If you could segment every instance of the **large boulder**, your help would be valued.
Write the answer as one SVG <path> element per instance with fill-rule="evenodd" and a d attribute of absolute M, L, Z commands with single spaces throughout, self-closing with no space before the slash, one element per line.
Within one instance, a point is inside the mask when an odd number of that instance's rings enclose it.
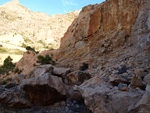
<path fill-rule="evenodd" d="M 26 92 L 24 92 L 17 87 L 12 87 L 14 88 L 7 89 L 1 86 L 0 91 L 0 109 L 7 109 L 5 108 L 9 109 L 13 108 L 14 109 L 24 108 L 28 108 L 32 106 L 31 102 L 27 99 L 29 99 L 27 95 L 24 93 Z"/>
<path fill-rule="evenodd" d="M 12 79 L 15 84 L 18 84 L 27 77 L 26 76 L 25 74 L 17 74 L 19 75 L 15 75 Z"/>
<path fill-rule="evenodd" d="M 54 67 L 53 73 L 51 74 L 62 77 L 62 78 L 66 78 L 64 77 L 71 72 L 71 69 L 69 68 L 58 67 Z"/>
<path fill-rule="evenodd" d="M 117 75 L 116 76 L 114 75 L 110 75 L 109 78 L 109 82 L 114 86 L 116 86 L 120 83 L 129 84 L 129 81 L 121 76 Z"/>
<path fill-rule="evenodd" d="M 143 80 L 145 83 L 150 85 L 150 74 L 149 74 L 145 76 Z"/>
<path fill-rule="evenodd" d="M 28 94 L 30 98 L 33 103 L 33 104 L 38 105 L 49 105 L 62 100 L 65 100 L 66 94 L 66 89 L 64 83 L 63 83 L 61 78 L 56 76 L 53 76 L 49 73 L 44 73 L 43 75 L 34 77 L 29 79 L 26 79 L 21 82 L 20 87 Z"/>
<path fill-rule="evenodd" d="M 119 91 L 117 87 L 114 87 L 109 84 L 104 82 L 100 77 L 95 77 L 85 82 L 81 85 L 73 89 L 78 90 L 81 92 L 82 96 L 84 99 L 86 106 L 94 113 L 117 113 L 115 112 L 122 113 L 127 113 L 129 109 L 133 107 L 141 98 L 144 93 L 145 92 L 139 89 L 126 91 Z"/>
<path fill-rule="evenodd" d="M 85 80 L 87 80 L 91 78 L 91 75 L 88 73 L 81 71 L 74 71 L 76 72 L 69 73 L 66 77 L 66 78 L 68 82 L 68 84 L 73 85 L 78 84 L 78 85 L 82 84 Z"/>
<path fill-rule="evenodd" d="M 45 73 L 47 72 L 52 73 L 53 69 L 52 65 L 50 64 L 46 64 L 48 65 L 41 65 L 37 67 L 27 75 L 27 78 L 31 78 L 36 76 L 40 76 Z"/>
<path fill-rule="evenodd" d="M 133 76 L 130 86 L 132 88 L 137 88 L 138 87 L 144 90 L 145 88 L 146 87 L 141 78 L 137 77 L 138 76 Z"/>
<path fill-rule="evenodd" d="M 130 110 L 130 113 L 136 113 L 134 112 L 139 113 L 150 113 L 150 85 L 147 85 L 145 94 L 144 94 L 140 100 L 133 109 Z"/>

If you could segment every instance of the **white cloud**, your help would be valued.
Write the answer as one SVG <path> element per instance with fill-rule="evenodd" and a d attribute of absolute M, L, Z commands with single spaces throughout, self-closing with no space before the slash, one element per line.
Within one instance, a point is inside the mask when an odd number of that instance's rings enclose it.
<path fill-rule="evenodd" d="M 72 2 L 74 1 L 62 0 L 61 1 L 63 6 L 69 6 L 67 5 L 76 6 L 79 4 Z"/>

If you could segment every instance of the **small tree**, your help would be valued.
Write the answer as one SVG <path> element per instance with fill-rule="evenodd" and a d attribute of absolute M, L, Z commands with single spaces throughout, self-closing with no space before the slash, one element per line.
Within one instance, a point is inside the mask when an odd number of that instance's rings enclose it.
<path fill-rule="evenodd" d="M 8 72 L 11 71 L 14 69 L 15 65 L 15 64 L 12 63 L 12 59 L 13 60 L 9 55 L 4 61 L 3 65 L 0 67 L 0 74 L 10 73 Z"/>
<path fill-rule="evenodd" d="M 38 59 L 37 63 L 39 63 L 43 65 L 44 64 L 50 64 L 55 65 L 55 61 L 53 61 L 53 59 L 48 55 L 44 56 L 46 57 L 40 55 L 37 57 Z"/>
<path fill-rule="evenodd" d="M 6 67 L 11 67 L 15 65 L 12 63 L 12 61 L 13 59 L 9 56 L 4 60 L 4 62 L 3 66 Z"/>
<path fill-rule="evenodd" d="M 27 45 L 26 50 L 30 50 L 35 52 L 35 49 L 30 46 L 28 46 Z"/>

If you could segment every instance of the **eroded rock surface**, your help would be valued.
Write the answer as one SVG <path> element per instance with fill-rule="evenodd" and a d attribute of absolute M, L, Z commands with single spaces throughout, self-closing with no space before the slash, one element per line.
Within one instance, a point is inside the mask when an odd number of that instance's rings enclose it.
<path fill-rule="evenodd" d="M 14 88 L 7 89 L 1 86 L 0 89 L 0 110 L 3 109 L 12 109 L 10 108 L 17 109 L 29 108 L 33 105 L 32 104 L 29 99 L 27 95 L 24 93 L 26 92 L 24 92 L 17 87 L 12 87 Z"/>
<path fill-rule="evenodd" d="M 56 52 L 56 56 L 60 64 L 66 67 L 71 67 L 75 70 L 79 69 L 82 63 L 89 63 L 89 68 L 93 74 L 98 75 L 96 74 L 103 75 L 107 75 L 108 71 L 114 70 L 124 63 L 129 70 L 134 68 L 137 69 L 137 68 L 141 69 L 144 67 L 145 69 L 149 67 L 148 63 L 150 59 L 148 57 L 150 53 L 148 47 L 149 49 L 149 18 L 150 14 L 149 13 L 150 9 L 148 5 L 150 1 L 148 0 L 129 0 L 131 1 L 125 0 L 109 0 L 99 5 L 100 4 L 95 5 L 91 5 L 84 7 L 80 13 L 78 18 L 74 20 L 74 21 L 64 36 L 61 40 L 61 44 L 60 49 Z"/>
<path fill-rule="evenodd" d="M 104 81 L 100 78 L 95 77 L 87 81 L 81 85 L 77 87 L 75 87 L 75 90 L 79 90 L 80 91 L 82 95 L 85 100 L 84 100 L 87 107 L 94 113 L 104 113 L 102 112 L 110 113 L 108 112 L 114 113 L 118 112 L 123 113 L 127 113 L 127 112 L 129 109 L 134 107 L 135 105 L 141 98 L 144 93 L 145 92 L 139 89 L 126 91 L 119 91 L 117 87 L 114 87 L 107 83 L 103 82 Z"/>
<path fill-rule="evenodd" d="M 29 96 L 32 101 L 35 105 L 47 105 L 52 104 L 59 101 L 64 100 L 65 100 L 66 93 L 66 89 L 64 83 L 63 83 L 61 78 L 54 76 L 53 76 L 49 73 L 44 73 L 43 75 L 28 79 L 26 79 L 23 81 L 22 81 L 20 86 Z"/>

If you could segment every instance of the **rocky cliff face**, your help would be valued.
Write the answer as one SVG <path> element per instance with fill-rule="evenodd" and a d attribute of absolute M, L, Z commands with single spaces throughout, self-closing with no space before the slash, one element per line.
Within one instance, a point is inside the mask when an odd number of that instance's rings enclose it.
<path fill-rule="evenodd" d="M 47 54 L 51 55 L 52 53 L 54 58 L 57 62 L 59 66 L 70 67 L 74 70 L 78 70 L 83 63 L 87 63 L 91 74 L 93 75 L 108 75 L 113 73 L 117 73 L 117 72 L 123 65 L 130 69 L 131 72 L 134 73 L 134 70 L 142 68 L 147 69 L 149 68 L 149 57 L 150 51 L 149 53 L 150 48 L 149 31 L 150 27 L 149 26 L 149 12 L 150 10 L 148 5 L 150 0 L 126 1 L 128 0 L 110 0 L 101 4 L 92 5 L 84 7 L 80 13 L 78 18 L 73 21 L 72 25 L 68 29 L 64 36 L 61 40 L 61 44 L 59 49 L 51 52 L 52 51 L 42 52 L 43 55 Z M 24 69 L 20 67 L 26 67 L 26 74 L 30 72 L 34 68 L 33 65 L 36 61 L 36 58 L 38 55 L 31 57 L 24 57 L 16 64 L 22 69 Z M 28 64 L 24 62 L 27 59 L 35 62 Z"/>
<path fill-rule="evenodd" d="M 125 0 L 106 0 L 108 1 L 101 4 L 91 5 L 83 8 L 78 18 L 74 20 L 74 21 L 64 36 L 61 40 L 61 45 L 57 55 L 57 59 L 65 66 L 71 66 L 76 69 L 84 62 L 88 63 L 92 69 L 98 69 L 102 68 L 106 70 L 108 66 L 111 67 L 117 68 L 117 65 L 121 65 L 121 63 L 132 67 L 136 66 L 139 67 L 145 66 L 149 60 L 146 56 L 150 55 L 149 54 L 149 20 L 149 0 L 129 0 L 131 1 Z M 141 65 L 136 64 L 141 61 Z"/>

